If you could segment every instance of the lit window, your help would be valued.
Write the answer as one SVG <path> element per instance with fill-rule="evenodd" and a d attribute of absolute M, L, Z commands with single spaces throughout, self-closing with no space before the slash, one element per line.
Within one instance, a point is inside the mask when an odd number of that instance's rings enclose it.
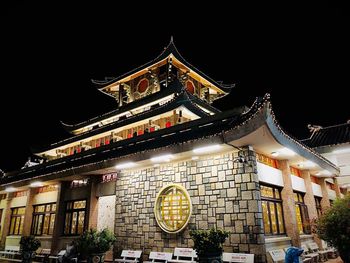
<path fill-rule="evenodd" d="M 85 229 L 86 207 L 86 200 L 79 200 L 75 201 L 70 201 L 66 203 L 65 219 L 64 230 L 64 234 L 67 235 L 79 235 L 83 233 Z"/>
<path fill-rule="evenodd" d="M 316 210 L 317 210 L 318 217 L 320 217 L 322 214 L 321 199 L 321 197 L 315 197 Z"/>
<path fill-rule="evenodd" d="M 263 213 L 264 229 L 266 235 L 272 235 L 285 234 L 282 203 L 280 192 L 281 189 L 271 186 L 260 185 L 261 193 L 262 205 Z"/>
<path fill-rule="evenodd" d="M 10 229 L 9 234 L 12 235 L 21 235 L 23 231 L 25 207 L 19 207 L 17 208 L 12 208 L 11 211 L 12 209 L 10 224 Z"/>
<path fill-rule="evenodd" d="M 294 192 L 294 197 L 296 212 L 297 221 L 298 229 L 300 234 L 309 234 L 311 233 L 310 224 L 307 207 L 304 202 L 304 198 L 303 194 L 296 192 Z"/>
<path fill-rule="evenodd" d="M 56 204 L 54 203 L 50 203 L 52 204 L 48 204 L 38 205 L 34 206 L 33 218 L 32 223 L 31 234 L 34 235 L 52 235 L 53 233 L 54 226 L 55 220 Z"/>

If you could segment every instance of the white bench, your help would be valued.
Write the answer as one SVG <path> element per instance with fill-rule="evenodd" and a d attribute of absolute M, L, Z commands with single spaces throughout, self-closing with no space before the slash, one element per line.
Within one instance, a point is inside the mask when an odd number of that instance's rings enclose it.
<path fill-rule="evenodd" d="M 149 256 L 149 260 L 151 261 L 144 261 L 144 263 L 157 262 L 162 262 L 166 263 L 171 260 L 172 260 L 173 253 L 163 252 L 151 252 Z"/>
<path fill-rule="evenodd" d="M 269 254 L 271 258 L 274 263 L 280 262 L 284 262 L 285 258 L 285 251 L 282 249 L 275 249 L 277 250 L 272 250 L 268 251 Z"/>
<path fill-rule="evenodd" d="M 53 260 L 57 262 L 58 262 L 58 258 L 63 256 L 66 252 L 66 250 L 60 250 L 57 255 L 49 255 L 48 260 L 49 258 L 50 263 L 51 261 L 52 260 Z"/>
<path fill-rule="evenodd" d="M 23 260 L 19 259 L 15 259 L 15 256 L 20 256 L 19 250 L 20 252 L 20 247 L 18 246 L 5 246 L 5 250 L 4 251 L 0 251 L 0 260 L 11 261 L 17 262 L 21 262 Z"/>
<path fill-rule="evenodd" d="M 301 247 L 304 251 L 302 255 L 303 256 L 306 258 L 311 258 L 311 261 L 314 262 L 318 262 L 320 257 L 318 253 L 316 253 L 310 252 L 309 248 L 304 244 L 302 244 Z"/>
<path fill-rule="evenodd" d="M 245 263 L 254 263 L 254 254 L 235 253 L 230 253 L 224 252 L 223 255 L 223 262 L 227 262 L 232 263 L 230 262 Z"/>
<path fill-rule="evenodd" d="M 122 250 L 122 251 L 121 255 L 122 259 L 114 259 L 114 262 L 118 262 L 131 263 L 139 262 L 142 252 L 143 251 L 126 250 Z"/>
<path fill-rule="evenodd" d="M 175 263 L 193 263 L 195 262 L 195 258 L 197 258 L 197 256 L 196 251 L 191 248 L 175 248 L 174 252 L 174 256 L 177 258 L 169 260 L 168 262 Z"/>
<path fill-rule="evenodd" d="M 307 245 L 312 252 L 317 253 L 319 254 L 321 261 L 327 261 L 327 252 L 323 250 L 320 250 L 317 244 L 313 242 L 309 242 L 311 243 L 307 243 Z"/>

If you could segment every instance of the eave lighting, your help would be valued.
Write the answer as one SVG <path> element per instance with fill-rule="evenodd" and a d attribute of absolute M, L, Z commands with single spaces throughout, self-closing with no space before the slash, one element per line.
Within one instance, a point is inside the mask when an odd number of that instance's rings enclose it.
<path fill-rule="evenodd" d="M 171 154 L 163 154 L 165 155 L 156 156 L 151 158 L 151 161 L 155 163 L 162 162 L 170 162 L 173 157 L 173 155 Z"/>
<path fill-rule="evenodd" d="M 350 148 L 342 148 L 344 149 L 339 149 L 332 151 L 332 153 L 337 154 L 339 154 L 350 153 Z"/>
<path fill-rule="evenodd" d="M 193 149 L 193 152 L 197 154 L 202 154 L 211 152 L 219 150 L 222 147 L 218 144 L 214 144 L 212 145 L 206 146 Z"/>
<path fill-rule="evenodd" d="M 8 193 L 17 191 L 18 190 L 14 187 L 10 186 L 11 187 L 7 187 L 5 190 L 7 193 L 8 191 Z"/>
<path fill-rule="evenodd" d="M 197 156 L 192 156 L 192 158 L 190 159 L 194 160 L 198 160 L 200 158 Z"/>
<path fill-rule="evenodd" d="M 32 188 L 37 187 L 42 187 L 43 185 L 43 183 L 39 181 L 35 181 L 35 182 L 30 183 L 30 187 L 34 187 Z"/>
<path fill-rule="evenodd" d="M 278 157 L 279 156 L 279 152 L 271 152 L 271 155 L 274 157 Z"/>
<path fill-rule="evenodd" d="M 124 162 L 126 163 L 121 163 L 115 166 L 116 169 L 127 169 L 135 167 L 137 165 L 133 162 Z"/>
<path fill-rule="evenodd" d="M 278 153 L 289 156 L 293 156 L 297 154 L 296 153 L 288 148 L 284 148 L 278 151 L 280 152 Z"/>

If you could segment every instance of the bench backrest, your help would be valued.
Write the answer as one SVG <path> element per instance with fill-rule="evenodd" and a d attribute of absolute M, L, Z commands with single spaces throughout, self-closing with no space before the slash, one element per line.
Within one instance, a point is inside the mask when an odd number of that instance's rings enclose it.
<path fill-rule="evenodd" d="M 18 246 L 12 246 L 6 245 L 5 248 L 6 251 L 14 251 L 19 252 L 20 251 L 20 247 Z"/>
<path fill-rule="evenodd" d="M 284 261 L 285 259 L 285 253 L 283 249 L 278 249 L 276 250 L 270 250 L 269 253 L 273 261 L 273 262 Z"/>
<path fill-rule="evenodd" d="M 302 253 L 307 254 L 309 253 L 309 249 L 305 244 L 301 244 L 301 249 L 302 249 L 305 251 Z"/>
<path fill-rule="evenodd" d="M 142 251 L 128 250 L 123 250 L 121 254 L 121 257 L 126 258 L 130 258 L 139 259 L 141 257 Z"/>
<path fill-rule="evenodd" d="M 189 260 L 194 261 L 194 258 L 198 257 L 197 256 L 196 251 L 194 249 L 190 248 L 175 248 L 174 253 L 174 255 L 178 261 L 181 258 L 192 258 Z"/>
<path fill-rule="evenodd" d="M 313 251 L 318 251 L 319 249 L 318 245 L 316 243 L 310 242 L 312 243 L 308 243 L 307 246 Z"/>
<path fill-rule="evenodd" d="M 224 252 L 223 255 L 223 262 L 229 262 L 246 263 L 254 263 L 254 254 L 235 253 L 228 253 Z"/>
<path fill-rule="evenodd" d="M 151 252 L 149 256 L 149 259 L 153 261 L 160 260 L 158 261 L 163 261 L 167 262 L 167 261 L 172 259 L 172 253 L 162 252 Z"/>
<path fill-rule="evenodd" d="M 46 255 L 50 255 L 51 253 L 51 249 L 42 249 L 40 252 L 40 254 Z"/>

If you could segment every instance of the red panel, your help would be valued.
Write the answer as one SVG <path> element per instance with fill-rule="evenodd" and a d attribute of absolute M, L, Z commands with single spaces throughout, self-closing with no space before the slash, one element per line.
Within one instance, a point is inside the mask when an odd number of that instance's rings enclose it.
<path fill-rule="evenodd" d="M 194 94 L 195 88 L 193 82 L 189 81 L 186 82 L 186 87 L 187 91 L 191 93 L 192 94 Z"/>
<path fill-rule="evenodd" d="M 165 123 L 167 124 L 165 125 L 167 129 L 168 128 L 171 127 L 171 122 L 169 121 Z"/>
<path fill-rule="evenodd" d="M 139 93 L 141 93 L 145 92 L 149 85 L 149 81 L 146 79 L 142 79 L 138 84 L 137 89 Z"/>

